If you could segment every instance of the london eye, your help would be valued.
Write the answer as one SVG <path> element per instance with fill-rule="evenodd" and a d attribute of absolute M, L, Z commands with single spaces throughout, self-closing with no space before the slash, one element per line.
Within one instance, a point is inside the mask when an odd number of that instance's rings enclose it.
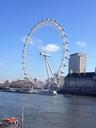
<path fill-rule="evenodd" d="M 61 58 L 59 61 L 58 69 L 55 70 L 57 71 L 53 71 L 52 66 L 49 60 L 49 54 L 48 54 L 44 51 L 42 52 L 41 50 L 40 55 L 42 55 L 44 57 L 45 63 L 48 79 L 51 77 L 50 76 L 49 74 L 51 74 L 54 79 L 55 80 L 59 78 L 60 78 L 60 76 L 64 75 L 66 66 L 67 66 L 69 55 L 69 43 L 67 38 L 67 34 L 65 32 L 63 25 L 61 24 L 56 20 L 52 18 L 47 18 L 49 19 L 44 19 L 39 21 L 38 23 L 33 26 L 31 30 L 26 37 L 23 48 L 22 53 L 22 63 L 24 74 L 24 79 L 31 80 L 33 79 L 33 76 L 31 76 L 29 71 L 28 68 L 28 48 L 30 44 L 30 43 L 32 40 L 34 33 L 35 33 L 39 30 L 46 26 L 50 26 L 54 29 L 59 32 L 59 35 L 62 41 L 61 48 L 62 53 Z"/>

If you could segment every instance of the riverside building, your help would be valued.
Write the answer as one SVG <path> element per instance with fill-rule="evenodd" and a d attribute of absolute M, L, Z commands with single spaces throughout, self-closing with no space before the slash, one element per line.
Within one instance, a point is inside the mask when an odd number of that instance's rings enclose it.
<path fill-rule="evenodd" d="M 95 95 L 96 97 L 96 69 L 95 67 L 95 72 L 86 72 L 86 54 L 82 53 L 74 53 L 76 54 L 72 54 L 70 55 L 69 64 L 69 74 L 65 77 L 64 81 L 65 81 L 63 88 L 63 92 L 66 93 L 73 94 L 88 95 Z"/>

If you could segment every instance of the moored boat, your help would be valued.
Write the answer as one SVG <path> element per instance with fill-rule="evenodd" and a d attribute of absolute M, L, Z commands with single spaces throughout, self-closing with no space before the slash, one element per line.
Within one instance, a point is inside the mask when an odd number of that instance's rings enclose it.
<path fill-rule="evenodd" d="M 10 118 L 6 118 L 0 121 L 0 128 L 20 128 L 21 127 L 19 121 L 18 122 L 17 118 L 12 117 Z"/>
<path fill-rule="evenodd" d="M 38 92 L 39 95 L 44 95 L 53 96 L 57 95 L 57 92 L 54 90 L 47 89 L 49 90 L 45 89 Z"/>
<path fill-rule="evenodd" d="M 21 119 L 20 120 L 14 117 L 11 117 L 0 120 L 0 128 L 23 128 L 24 114 L 24 107 L 22 108 Z"/>

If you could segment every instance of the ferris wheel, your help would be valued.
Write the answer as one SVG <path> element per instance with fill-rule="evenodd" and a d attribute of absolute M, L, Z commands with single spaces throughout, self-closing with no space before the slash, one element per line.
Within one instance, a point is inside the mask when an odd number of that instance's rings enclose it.
<path fill-rule="evenodd" d="M 50 25 L 51 26 L 57 30 L 59 32 L 61 40 L 62 40 L 62 55 L 59 66 L 57 72 L 54 73 L 52 70 L 51 65 L 49 63 L 48 59 L 48 55 L 45 53 L 40 53 L 40 55 L 44 56 L 46 62 L 47 68 L 47 73 L 48 71 L 48 66 L 49 64 L 49 68 L 51 72 L 52 73 L 54 78 L 60 78 L 58 77 L 62 76 L 62 74 L 64 75 L 66 65 L 67 66 L 69 55 L 69 43 L 67 38 L 67 34 L 65 32 L 63 25 L 62 25 L 56 20 L 52 18 L 47 18 L 49 19 L 44 19 L 40 21 L 37 24 L 36 23 L 28 34 L 25 40 L 22 53 L 22 63 L 24 74 L 24 79 L 31 80 L 32 80 L 32 78 L 28 70 L 27 64 L 28 62 L 27 63 L 28 57 L 27 59 L 28 55 L 27 57 L 28 48 L 32 39 L 33 34 L 38 30 L 43 27 L 46 26 Z"/>

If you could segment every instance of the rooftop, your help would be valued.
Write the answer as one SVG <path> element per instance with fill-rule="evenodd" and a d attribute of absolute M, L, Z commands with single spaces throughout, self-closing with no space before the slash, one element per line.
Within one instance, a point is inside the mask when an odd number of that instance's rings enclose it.
<path fill-rule="evenodd" d="M 80 56 L 81 55 L 86 56 L 86 54 L 84 53 L 79 52 L 77 53 L 72 54 L 69 56 L 75 56 L 76 55 Z"/>
<path fill-rule="evenodd" d="M 92 77 L 96 76 L 96 73 L 94 72 L 87 72 L 85 73 L 71 73 L 70 75 L 70 73 L 65 77 L 68 78 L 94 78 Z"/>

